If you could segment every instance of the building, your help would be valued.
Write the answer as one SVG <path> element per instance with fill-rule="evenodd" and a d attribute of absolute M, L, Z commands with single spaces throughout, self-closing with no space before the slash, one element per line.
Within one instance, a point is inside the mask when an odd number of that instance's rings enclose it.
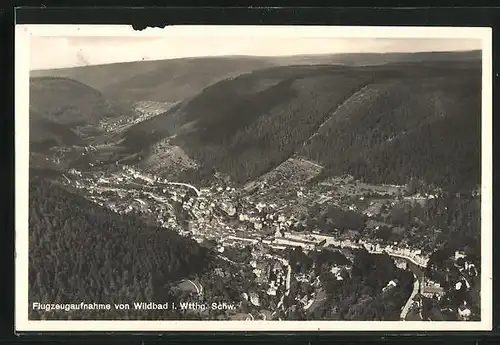
<path fill-rule="evenodd" d="M 396 279 L 389 281 L 386 286 L 382 289 L 382 292 L 385 292 L 397 286 L 398 286 L 398 280 Z"/>
<path fill-rule="evenodd" d="M 259 295 L 255 292 L 250 292 L 249 295 L 250 302 L 255 306 L 259 306 L 260 304 L 260 300 Z"/>
<path fill-rule="evenodd" d="M 457 260 L 461 258 L 465 258 L 465 253 L 461 251 L 455 251 L 454 255 L 454 259 Z"/>
<path fill-rule="evenodd" d="M 407 260 L 398 258 L 395 258 L 394 261 L 397 268 L 404 270 L 408 269 L 408 264 Z"/>
<path fill-rule="evenodd" d="M 467 307 L 467 303 L 464 301 L 458 308 L 457 312 L 460 319 L 466 321 L 470 319 L 471 315 L 472 314 L 470 309 Z"/>
<path fill-rule="evenodd" d="M 421 287 L 421 293 L 424 297 L 431 298 L 435 297 L 435 296 L 439 298 L 445 294 L 445 290 L 441 287 L 440 283 L 425 279 L 425 280 L 421 282 L 420 289 Z"/>

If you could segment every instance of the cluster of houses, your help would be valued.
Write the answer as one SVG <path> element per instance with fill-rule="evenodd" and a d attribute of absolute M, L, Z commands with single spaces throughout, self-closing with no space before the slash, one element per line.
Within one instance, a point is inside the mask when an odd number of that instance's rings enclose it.
<path fill-rule="evenodd" d="M 136 103 L 135 103 L 134 107 L 137 112 L 143 115 L 148 116 L 155 116 L 165 112 L 166 111 L 175 103 L 169 103 L 150 101 L 141 101 Z"/>
<path fill-rule="evenodd" d="M 224 252 L 224 246 L 243 245 L 249 244 L 264 248 L 284 249 L 288 247 L 301 247 L 307 251 L 329 246 L 340 248 L 363 248 L 372 253 L 386 253 L 395 258 L 396 266 L 406 270 L 408 260 L 421 267 L 426 267 L 429 257 L 418 248 L 412 248 L 405 244 L 388 244 L 360 239 L 355 230 L 349 231 L 342 236 L 323 234 L 316 230 L 308 233 L 293 231 L 300 222 L 295 216 L 285 216 L 282 211 L 285 206 L 279 206 L 280 200 L 271 202 L 265 198 L 241 196 L 236 189 L 225 185 L 198 189 L 185 184 L 188 188 L 161 188 L 161 184 L 167 184 L 167 180 L 140 172 L 131 167 L 123 166 L 123 172 L 109 176 L 85 177 L 77 170 L 73 169 L 68 172 L 78 177 L 82 184 L 76 180 L 77 187 L 84 183 L 88 186 L 89 192 L 95 200 L 116 211 L 126 213 L 134 210 L 156 214 L 158 223 L 171 228 L 178 228 L 181 232 L 187 230 L 177 226 L 176 211 L 171 206 L 176 203 L 193 219 L 194 226 L 189 227 L 186 233 L 201 241 L 211 236 L 220 241 L 220 252 Z M 258 281 L 267 285 L 265 293 L 270 296 L 279 296 L 281 291 L 289 291 L 290 274 L 287 270 L 287 264 L 281 263 L 274 267 L 268 257 L 261 260 L 256 259 L 251 263 Z M 145 191 L 134 191 L 129 203 L 122 202 L 129 195 L 119 188 L 116 190 L 117 202 L 101 197 L 104 184 L 118 184 L 137 179 L 153 188 L 159 188 L 157 194 Z M 454 284 L 457 290 L 470 288 L 470 278 L 479 275 L 474 264 L 468 261 L 463 253 L 457 252 L 454 257 L 455 264 L 462 274 L 461 279 Z M 439 284 L 425 279 L 420 286 L 421 295 L 430 297 L 441 296 L 445 293 Z M 372 218 L 380 214 L 383 210 L 384 203 L 371 201 L 363 212 L 367 217 Z M 315 196 L 302 188 L 298 188 L 294 197 L 301 198 L 315 197 L 315 203 L 321 203 L 330 200 L 332 196 L 326 195 Z M 340 268 L 332 266 L 332 272 L 340 280 L 344 279 Z M 299 297 L 306 307 L 314 298 L 312 295 Z M 258 297 L 249 296 L 249 302 L 258 305 Z M 259 194 L 269 196 L 262 183 Z M 383 289 L 389 289 L 398 283 L 393 280 Z M 464 305 L 462 314 L 467 315 L 467 307 Z M 427 199 L 437 197 L 433 195 L 423 195 Z M 308 278 L 297 276 L 297 280 Z"/>
<path fill-rule="evenodd" d="M 281 292 L 286 295 L 288 294 L 290 288 L 291 268 L 287 260 L 270 254 L 264 251 L 256 251 L 252 252 L 253 258 L 250 264 L 256 277 L 256 282 L 263 285 L 265 288 L 266 294 L 270 296 L 276 296 Z"/>
<path fill-rule="evenodd" d="M 428 298 L 437 298 L 438 300 L 443 296 L 445 292 L 443 288 L 440 283 L 436 282 L 433 281 L 425 277 L 424 278 L 420 283 L 420 294 Z"/>
<path fill-rule="evenodd" d="M 336 236 L 326 234 L 322 234 L 318 232 L 313 232 L 312 234 L 294 233 L 287 233 L 281 238 L 275 240 L 279 243 L 287 244 L 297 246 L 301 246 L 305 249 L 314 249 L 317 244 L 320 243 L 324 246 L 331 246 L 341 248 L 350 248 L 355 249 L 363 248 L 372 253 L 386 253 L 392 256 L 404 258 L 409 260 L 420 266 L 425 267 L 428 261 L 428 257 L 422 253 L 421 249 L 413 249 L 407 246 L 403 247 L 399 247 L 395 245 L 385 245 L 378 243 L 372 243 L 361 239 L 357 241 L 350 239 L 340 239 Z"/>
<path fill-rule="evenodd" d="M 101 120 L 99 124 L 101 128 L 107 131 L 115 131 L 119 129 L 124 126 L 129 126 L 143 121 L 153 116 L 159 115 L 169 109 L 173 105 L 170 103 L 157 102 L 149 101 L 142 101 L 135 104 L 134 109 L 137 116 L 123 116 L 116 118 L 105 118 Z"/>

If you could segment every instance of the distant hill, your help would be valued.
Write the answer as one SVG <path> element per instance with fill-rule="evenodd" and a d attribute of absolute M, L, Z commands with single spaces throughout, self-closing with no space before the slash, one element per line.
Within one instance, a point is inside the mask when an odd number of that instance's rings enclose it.
<path fill-rule="evenodd" d="M 236 181 L 243 183 L 268 172 L 292 156 L 302 156 L 327 167 L 322 175 L 348 173 L 375 182 L 405 182 L 412 176 L 419 177 L 437 185 L 472 187 L 479 183 L 480 170 L 481 66 L 479 61 L 441 61 L 397 63 L 378 66 L 297 66 L 277 67 L 258 71 L 216 83 L 188 101 L 161 115 L 132 127 L 124 133 L 124 143 L 131 152 L 139 152 L 171 135 L 171 143 L 177 145 L 209 171 L 211 167 L 228 174 Z"/>
<path fill-rule="evenodd" d="M 57 77 L 40 77 L 38 78 L 30 78 L 30 110 L 42 117 L 48 120 L 61 124 L 79 125 L 86 124 L 96 124 L 101 119 L 107 116 L 116 116 L 121 110 L 116 107 L 103 96 L 101 92 L 91 87 L 73 79 Z"/>
<path fill-rule="evenodd" d="M 58 77 L 35 77 L 30 79 L 30 142 L 35 143 L 38 148 L 65 145 L 80 144 L 85 137 L 100 134 L 99 122 L 106 117 L 113 117 L 132 115 L 131 110 L 123 108 L 107 100 L 100 92 L 85 84 L 71 79 Z"/>
<path fill-rule="evenodd" d="M 283 57 L 228 56 L 222 57 L 205 57 L 150 61 L 142 61 L 50 70 L 32 71 L 30 76 L 52 76 L 65 77 L 80 81 L 102 92 L 111 99 L 115 100 L 173 102 L 184 100 L 195 95 L 208 86 L 224 79 L 235 77 L 242 74 L 270 67 L 295 65 L 342 64 L 355 66 L 366 65 L 377 65 L 396 62 L 424 61 L 466 61 L 480 58 L 480 51 L 456 53 L 452 52 L 424 53 L 350 54 L 289 56 Z"/>
<path fill-rule="evenodd" d="M 165 285 L 203 270 L 208 259 L 207 252 L 193 240 L 182 237 L 173 231 L 163 228 L 147 226 L 139 218 L 132 215 L 119 215 L 66 190 L 44 179 L 39 177 L 40 171 L 31 171 L 29 214 L 29 297 L 30 305 L 34 302 L 69 303 L 131 303 L 141 301 L 155 301 L 155 296 L 162 295 Z M 117 318 L 117 314 L 112 311 L 98 311 L 58 312 L 38 314 L 30 307 L 30 318 L 79 319 L 110 319 Z M 118 318 L 124 318 L 124 313 L 120 312 Z M 44 176 L 54 175 L 41 171 Z"/>
<path fill-rule="evenodd" d="M 142 101 L 175 102 L 191 96 L 199 92 L 205 87 L 218 81 L 257 69 L 270 67 L 275 64 L 264 59 L 254 58 L 228 58 L 194 58 L 152 61 L 145 61 L 113 64 L 44 71 L 32 71 L 31 76 L 59 76 L 71 78 L 80 81 L 101 91 L 108 97 L 115 100 L 136 101 Z"/>

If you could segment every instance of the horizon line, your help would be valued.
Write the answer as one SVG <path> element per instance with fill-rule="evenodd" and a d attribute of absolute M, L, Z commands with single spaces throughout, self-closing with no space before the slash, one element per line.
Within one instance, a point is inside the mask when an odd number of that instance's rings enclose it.
<path fill-rule="evenodd" d="M 194 56 L 178 57 L 174 58 L 152 59 L 147 59 L 115 62 L 94 64 L 72 66 L 40 69 L 30 69 L 30 72 L 52 71 L 70 69 L 115 65 L 131 63 L 150 62 L 173 61 L 178 60 L 201 59 L 230 58 L 234 57 L 245 58 L 259 58 L 264 59 L 268 58 L 279 59 L 283 59 L 297 57 L 321 57 L 334 56 L 357 55 L 380 55 L 397 54 L 399 55 L 408 54 L 408 55 L 425 53 L 434 54 L 444 54 L 449 53 L 458 54 L 463 53 L 482 52 L 482 49 L 467 49 L 463 50 L 427 50 L 408 52 L 395 51 L 391 52 L 352 52 L 334 53 L 302 54 L 280 55 L 258 55 L 242 54 L 220 55 Z"/>

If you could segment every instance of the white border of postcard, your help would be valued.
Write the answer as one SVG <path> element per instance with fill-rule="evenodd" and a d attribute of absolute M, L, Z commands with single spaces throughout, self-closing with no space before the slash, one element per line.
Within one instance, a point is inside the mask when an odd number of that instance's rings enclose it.
<path fill-rule="evenodd" d="M 40 331 L 166 331 L 368 331 L 487 331 L 492 329 L 492 139 L 492 41 L 491 28 L 481 27 L 398 27 L 302 26 L 171 26 L 162 29 L 148 29 L 141 31 L 134 31 L 130 26 L 90 25 L 15 25 L 15 176 L 16 180 L 15 203 L 16 217 L 15 252 L 15 332 Z M 251 35 L 255 38 L 274 35 L 279 37 L 394 38 L 469 38 L 482 40 L 482 136 L 481 241 L 482 245 L 481 264 L 481 321 L 473 322 L 375 321 L 130 321 L 37 321 L 28 319 L 28 216 L 29 98 L 29 65 L 30 61 L 29 42 L 30 36 L 124 36 L 145 37 L 171 35 L 180 35 L 184 37 L 205 36 L 236 36 L 242 34 Z"/>

